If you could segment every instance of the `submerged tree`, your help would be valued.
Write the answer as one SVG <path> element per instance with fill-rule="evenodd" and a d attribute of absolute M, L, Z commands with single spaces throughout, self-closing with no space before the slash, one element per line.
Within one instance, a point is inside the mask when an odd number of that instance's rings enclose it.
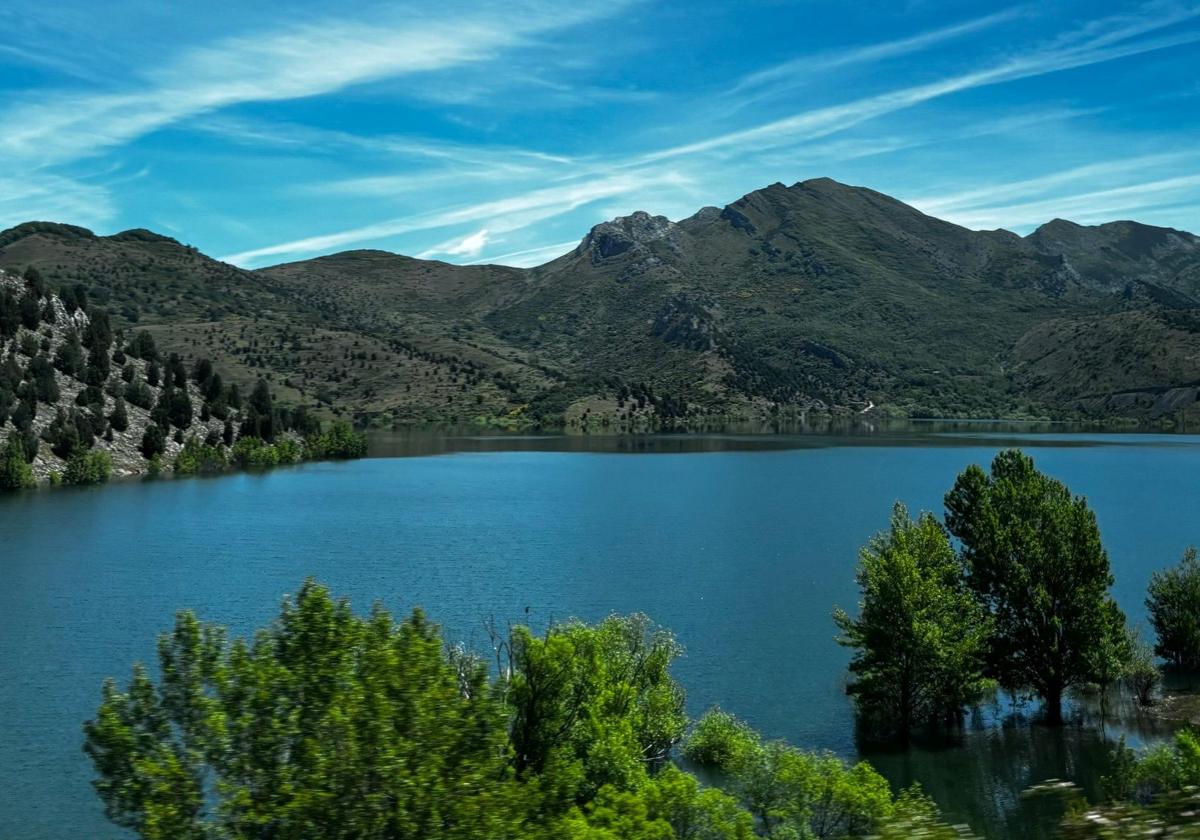
<path fill-rule="evenodd" d="M 1148 589 L 1146 604 L 1150 620 L 1157 637 L 1155 652 L 1176 667 L 1195 668 L 1200 666 L 1200 560 L 1194 547 L 1188 547 L 1177 567 L 1153 573 Z"/>
<path fill-rule="evenodd" d="M 988 659 L 990 672 L 1008 689 L 1032 689 L 1044 700 L 1047 719 L 1054 724 L 1062 721 L 1062 694 L 1071 687 L 1095 679 L 1096 650 L 1124 626 L 1124 617 L 1108 593 L 1113 579 L 1093 512 L 1082 497 L 1072 496 L 1066 485 L 1039 472 L 1029 457 L 1014 449 L 996 455 L 989 474 L 974 464 L 962 473 L 945 499 L 947 529 L 960 540 L 968 583 L 994 622 Z"/>
<path fill-rule="evenodd" d="M 927 512 L 914 522 L 903 505 L 895 505 L 889 531 L 876 535 L 861 551 L 857 579 L 862 597 L 858 619 L 838 609 L 833 616 L 842 634 L 839 643 L 857 649 L 849 667 L 855 679 L 848 689 L 854 696 L 861 716 L 875 731 L 906 738 L 916 725 L 953 719 L 980 695 L 988 629 L 987 616 L 964 585 L 959 561 L 943 527 Z"/>

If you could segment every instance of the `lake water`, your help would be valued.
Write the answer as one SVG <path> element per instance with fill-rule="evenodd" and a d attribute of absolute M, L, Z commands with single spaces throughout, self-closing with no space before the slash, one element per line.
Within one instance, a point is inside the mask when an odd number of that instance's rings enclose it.
<path fill-rule="evenodd" d="M 445 627 L 448 639 L 480 643 L 485 616 L 537 623 L 573 616 L 592 621 L 612 612 L 642 611 L 674 630 L 689 651 L 675 669 L 694 715 L 715 703 L 743 717 L 768 735 L 850 756 L 859 754 L 843 682 L 848 654 L 834 643 L 831 609 L 855 606 L 854 571 L 858 546 L 887 523 L 893 501 L 940 512 L 942 496 L 966 464 L 987 463 L 998 449 L 1015 441 L 1031 450 L 1039 466 L 1087 496 L 1096 510 L 1117 580 L 1114 593 L 1133 620 L 1142 620 L 1144 590 L 1151 571 L 1176 562 L 1186 546 L 1200 541 L 1200 436 L 1017 435 L 970 428 L 949 434 L 602 439 L 405 437 L 374 440 L 376 453 L 427 453 L 204 479 L 119 483 L 98 489 L 33 492 L 0 501 L 0 838 L 116 837 L 89 785 L 91 766 L 81 750 L 81 723 L 94 713 L 105 676 L 126 677 L 132 661 L 153 659 L 155 637 L 183 606 L 245 634 L 274 616 L 280 598 L 312 574 L 363 609 L 376 599 L 399 613 L 418 603 Z M 1161 728 L 1136 720 L 1108 721 L 1103 735 L 1093 715 L 1058 732 L 1030 723 L 1007 706 L 981 710 L 953 742 L 867 756 L 897 785 L 919 780 L 951 815 L 994 837 L 1041 836 L 1047 807 L 1019 796 L 1029 784 L 1050 777 L 1075 778 L 1092 789 L 1103 768 L 1104 738 L 1125 732 L 1135 741 L 1156 737 Z"/>

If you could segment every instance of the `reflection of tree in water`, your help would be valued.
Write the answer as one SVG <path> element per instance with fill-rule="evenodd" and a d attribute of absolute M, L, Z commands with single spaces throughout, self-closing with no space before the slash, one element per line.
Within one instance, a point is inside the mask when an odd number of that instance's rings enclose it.
<path fill-rule="evenodd" d="M 1101 780 L 1109 771 L 1112 747 L 1122 736 L 1133 749 L 1169 738 L 1176 725 L 1140 708 L 1127 692 L 1111 690 L 1103 704 L 1099 694 L 1076 695 L 1068 708 L 1067 721 L 1061 728 L 1040 724 L 1037 703 L 1015 702 L 1004 695 L 971 711 L 956 731 L 915 739 L 907 750 L 859 742 L 859 750 L 898 790 L 918 782 L 941 807 L 950 823 L 968 823 L 976 833 L 989 838 L 1025 838 L 1047 840 L 1054 837 L 1064 810 L 1062 798 L 1025 795 L 1032 786 L 1050 779 L 1071 780 L 1092 800 L 1099 796 Z"/>

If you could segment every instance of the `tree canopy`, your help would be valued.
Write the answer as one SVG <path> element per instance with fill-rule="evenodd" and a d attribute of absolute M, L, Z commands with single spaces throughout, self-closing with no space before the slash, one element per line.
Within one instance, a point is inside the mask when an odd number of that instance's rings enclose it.
<path fill-rule="evenodd" d="M 941 524 L 928 512 L 913 521 L 903 505 L 895 505 L 889 531 L 875 536 L 861 551 L 857 579 L 862 595 L 858 619 L 838 609 L 834 618 L 843 635 L 838 642 L 856 650 L 849 669 L 855 678 L 849 689 L 857 701 L 861 716 L 872 728 L 906 738 L 915 725 L 958 718 L 965 706 L 979 698 L 983 685 L 982 672 L 989 628 L 985 613 L 964 585 L 958 559 Z"/>
<path fill-rule="evenodd" d="M 1153 573 L 1148 589 L 1146 604 L 1150 621 L 1156 633 L 1155 653 L 1176 666 L 1194 668 L 1200 666 L 1200 561 L 1195 548 L 1188 547 L 1177 567 Z"/>
<path fill-rule="evenodd" d="M 85 749 L 96 769 L 95 787 L 111 820 L 147 838 L 289 838 L 510 840 L 747 840 L 757 834 L 780 840 L 842 837 L 880 830 L 908 816 L 915 795 L 931 818 L 937 810 L 917 793 L 894 798 L 883 778 L 868 766 L 765 741 L 741 727 L 745 750 L 724 752 L 731 790 L 710 789 L 666 760 L 687 726 L 682 691 L 668 670 L 681 648 L 671 635 L 639 615 L 610 617 L 593 626 L 572 620 L 537 633 L 523 626 L 492 634 L 495 673 L 464 647 L 447 647 L 438 628 L 417 608 L 399 622 L 379 605 L 364 617 L 309 580 L 270 625 L 245 641 L 184 611 L 158 643 L 157 680 L 139 664 L 124 691 L 108 680 L 95 718 L 85 723 Z"/>
<path fill-rule="evenodd" d="M 989 672 L 1007 689 L 1032 689 L 1044 700 L 1047 719 L 1060 722 L 1063 691 L 1095 678 L 1096 649 L 1124 629 L 1124 617 L 1109 594 L 1112 579 L 1107 555 L 1102 545 L 1095 517 L 1083 497 L 1073 496 L 1064 484 L 1039 472 L 1029 457 L 1014 449 L 997 454 L 988 473 L 974 465 L 964 470 L 946 497 L 946 525 L 961 542 L 967 582 L 986 610 L 993 625 L 988 657 Z"/>

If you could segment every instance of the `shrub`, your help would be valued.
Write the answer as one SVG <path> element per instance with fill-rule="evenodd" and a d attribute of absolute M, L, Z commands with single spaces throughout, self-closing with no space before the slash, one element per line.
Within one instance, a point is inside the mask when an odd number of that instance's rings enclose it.
<path fill-rule="evenodd" d="M 223 448 L 203 443 L 193 436 L 188 438 L 174 462 L 174 469 L 177 474 L 191 474 L 217 472 L 227 467 L 227 458 Z"/>
<path fill-rule="evenodd" d="M 278 464 L 278 454 L 274 447 L 258 438 L 248 436 L 239 438 L 232 448 L 231 455 L 233 461 L 240 467 L 260 468 L 271 467 Z"/>
<path fill-rule="evenodd" d="M 683 745 L 683 754 L 688 760 L 700 765 L 729 771 L 742 765 L 759 744 L 758 736 L 749 725 L 718 708 L 713 708 L 703 715 Z"/>
<path fill-rule="evenodd" d="M 33 487 L 35 483 L 34 477 L 31 469 L 25 458 L 25 449 L 18 435 L 11 435 L 0 455 L 0 490 L 18 490 Z"/>
<path fill-rule="evenodd" d="M 361 433 L 355 432 L 350 423 L 343 421 L 335 421 L 327 431 L 310 435 L 305 442 L 307 457 L 314 459 L 352 459 L 364 457 L 367 449 L 366 437 Z"/>
<path fill-rule="evenodd" d="M 146 410 L 150 410 L 154 404 L 154 397 L 147 384 L 139 379 L 136 379 L 128 383 L 124 390 L 124 397 L 127 402 Z"/>
<path fill-rule="evenodd" d="M 289 439 L 280 439 L 273 444 L 276 454 L 276 463 L 283 465 L 290 465 L 299 463 L 302 459 L 303 455 L 303 449 L 299 443 Z"/>
<path fill-rule="evenodd" d="M 105 450 L 79 450 L 72 454 L 63 473 L 63 482 L 72 485 L 93 485 L 107 482 L 111 474 L 112 468 L 111 458 Z"/>
<path fill-rule="evenodd" d="M 1125 676 L 1128 683 L 1140 705 L 1147 706 L 1152 703 L 1154 692 L 1160 682 L 1161 676 L 1155 661 L 1151 647 L 1139 637 L 1137 633 L 1131 632 L 1129 636 L 1130 654 Z"/>

